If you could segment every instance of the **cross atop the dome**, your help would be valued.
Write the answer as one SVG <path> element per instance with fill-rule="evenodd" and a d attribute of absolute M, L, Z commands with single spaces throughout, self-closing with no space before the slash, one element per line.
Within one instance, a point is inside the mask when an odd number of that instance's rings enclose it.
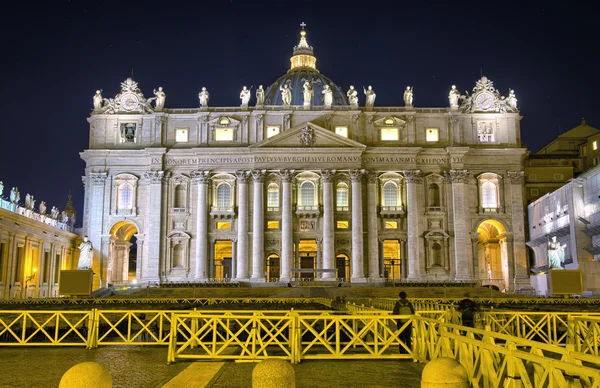
<path fill-rule="evenodd" d="M 304 31 L 304 27 L 307 25 L 303 22 L 301 22 L 300 26 L 301 26 Z"/>

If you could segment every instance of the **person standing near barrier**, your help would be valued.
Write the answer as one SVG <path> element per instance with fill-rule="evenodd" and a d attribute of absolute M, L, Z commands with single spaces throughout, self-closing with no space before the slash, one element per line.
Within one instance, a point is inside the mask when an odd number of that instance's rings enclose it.
<path fill-rule="evenodd" d="M 393 310 L 393 315 L 414 315 L 415 312 L 414 307 L 411 302 L 407 298 L 407 294 L 403 291 L 398 294 L 400 298 L 395 304 Z M 412 349 L 412 343 L 411 339 L 412 331 L 412 323 L 408 323 L 407 327 L 401 332 L 399 336 L 401 341 L 405 344 L 408 349 Z M 400 330 L 404 324 L 405 324 L 411 320 L 408 318 L 404 318 L 396 320 L 397 325 L 397 329 Z M 399 345 L 400 354 L 409 354 L 410 352 L 405 349 L 402 344 Z"/>
<path fill-rule="evenodd" d="M 474 301 L 470 300 L 469 298 L 465 298 L 459 302 L 459 309 L 462 314 L 462 325 L 465 326 L 474 328 L 474 318 L 477 307 Z"/>

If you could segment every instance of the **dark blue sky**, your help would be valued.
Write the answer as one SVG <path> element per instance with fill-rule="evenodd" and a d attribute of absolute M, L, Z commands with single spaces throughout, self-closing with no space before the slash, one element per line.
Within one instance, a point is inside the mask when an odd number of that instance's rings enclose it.
<path fill-rule="evenodd" d="M 2 140 L 0 144 L 0 178 L 5 184 L 4 196 L 12 186 L 19 186 L 23 199 L 27 191 L 50 206 L 63 207 L 69 190 L 73 193 L 76 209 L 83 209 L 83 189 L 81 181 L 85 166 L 78 154 L 87 147 L 89 126 L 86 120 L 92 108 L 92 97 L 96 89 L 103 89 L 104 98 L 115 97 L 121 82 L 132 74 L 147 97 L 160 85 L 167 93 L 166 108 L 198 106 L 197 93 L 205 85 L 211 93 L 211 106 L 238 106 L 240 86 L 264 84 L 265 88 L 288 70 L 292 47 L 298 43 L 300 21 L 307 23 L 308 41 L 314 47 L 318 69 L 342 87 L 372 85 L 377 94 L 376 106 L 403 105 L 402 90 L 408 85 L 414 86 L 415 107 L 447 106 L 448 88 L 455 83 L 461 92 L 472 89 L 482 71 L 505 96 L 510 88 L 515 89 L 523 119 L 520 126 L 524 143 L 534 152 L 562 132 L 578 125 L 583 115 L 589 124 L 600 129 L 600 61 L 598 15 L 592 2 L 526 5 L 494 1 L 331 2 L 145 1 L 74 1 L 22 2 L 5 6 L 0 17 L 2 41 Z"/>

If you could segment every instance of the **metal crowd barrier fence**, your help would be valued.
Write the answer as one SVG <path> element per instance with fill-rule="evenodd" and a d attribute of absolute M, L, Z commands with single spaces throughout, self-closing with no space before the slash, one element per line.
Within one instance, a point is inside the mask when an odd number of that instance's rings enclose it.
<path fill-rule="evenodd" d="M 600 317 L 599 314 L 595 316 L 575 316 L 569 317 L 570 336 L 573 340 L 573 345 L 575 350 L 582 353 L 590 354 L 594 356 L 600 356 Z"/>

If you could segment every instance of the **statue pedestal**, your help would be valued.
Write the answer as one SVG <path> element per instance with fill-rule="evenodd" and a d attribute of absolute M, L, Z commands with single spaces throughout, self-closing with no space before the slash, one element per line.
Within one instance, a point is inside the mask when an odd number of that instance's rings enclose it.
<path fill-rule="evenodd" d="M 92 285 L 94 272 L 91 270 L 60 270 L 59 287 L 59 295 L 70 296 L 74 296 L 78 295 L 83 296 L 89 296 L 92 291 Z"/>
<path fill-rule="evenodd" d="M 202 107 L 201 106 L 200 111 L 208 111 L 208 107 Z"/>

